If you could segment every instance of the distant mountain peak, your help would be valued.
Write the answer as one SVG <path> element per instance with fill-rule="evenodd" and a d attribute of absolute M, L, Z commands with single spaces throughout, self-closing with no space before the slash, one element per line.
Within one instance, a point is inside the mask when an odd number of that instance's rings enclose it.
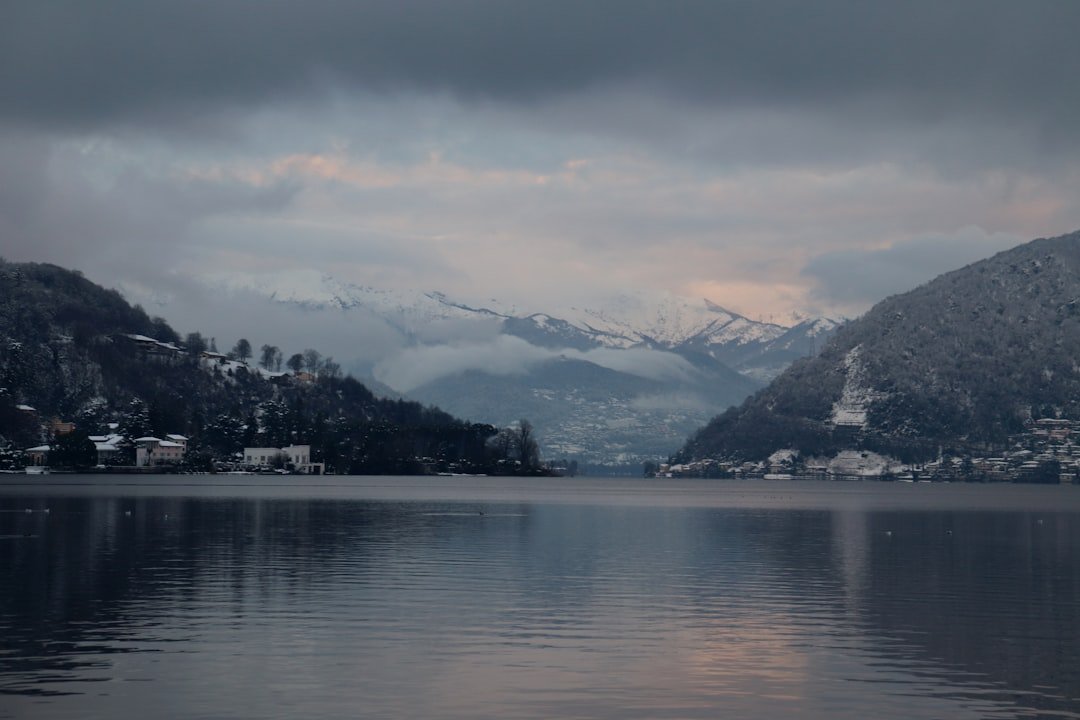
<path fill-rule="evenodd" d="M 770 379 L 795 358 L 817 350 L 819 337 L 831 333 L 838 323 L 827 319 L 807 319 L 793 327 L 750 319 L 706 298 L 694 299 L 649 289 L 629 291 L 591 303 L 545 308 L 543 312 L 523 312 L 517 307 L 491 298 L 479 304 L 457 300 L 440 291 L 385 290 L 342 281 L 327 273 L 309 269 L 262 274 L 207 275 L 205 281 L 216 286 L 260 294 L 275 301 L 312 309 L 331 309 L 368 313 L 415 340 L 425 336 L 424 327 L 447 319 L 501 321 L 503 332 L 544 347 L 678 350 L 702 351 L 755 379 Z M 430 336 L 445 339 L 443 332 Z"/>

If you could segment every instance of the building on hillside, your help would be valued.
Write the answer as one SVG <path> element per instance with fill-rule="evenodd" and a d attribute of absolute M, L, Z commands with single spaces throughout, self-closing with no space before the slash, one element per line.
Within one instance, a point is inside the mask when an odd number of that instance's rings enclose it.
<path fill-rule="evenodd" d="M 175 464 L 179 464 L 183 459 L 185 451 L 185 445 L 168 440 L 164 440 L 154 437 L 148 436 L 135 439 L 134 441 L 136 448 L 136 466 L 145 467 Z"/>
<path fill-rule="evenodd" d="M 138 354 L 141 359 L 146 360 L 170 363 L 178 362 L 184 356 L 184 350 L 175 344 L 162 342 L 144 335 L 132 334 L 121 334 L 117 336 L 123 342 L 127 342 Z"/>
<path fill-rule="evenodd" d="M 97 465 L 116 465 L 120 459 L 122 454 L 120 443 L 122 440 L 122 436 L 116 433 L 107 435 L 98 435 L 90 436 L 89 439 L 94 443 L 97 454 Z"/>
<path fill-rule="evenodd" d="M 182 446 L 185 453 L 187 448 L 188 438 L 185 436 L 177 434 L 167 434 L 165 438 L 167 441 L 175 443 Z"/>
<path fill-rule="evenodd" d="M 43 467 L 48 465 L 48 455 L 51 450 L 50 445 L 41 445 L 36 447 L 28 448 L 25 452 L 28 460 L 33 467 Z"/>
<path fill-rule="evenodd" d="M 75 423 L 68 421 L 63 421 L 58 418 L 53 418 L 50 422 L 50 431 L 55 436 L 61 436 L 69 434 L 75 430 Z"/>
<path fill-rule="evenodd" d="M 244 448 L 244 463 L 251 466 L 273 467 L 277 464 L 284 465 L 292 465 L 299 474 L 323 474 L 324 464 L 312 462 L 310 445 L 290 445 L 283 448 Z"/>

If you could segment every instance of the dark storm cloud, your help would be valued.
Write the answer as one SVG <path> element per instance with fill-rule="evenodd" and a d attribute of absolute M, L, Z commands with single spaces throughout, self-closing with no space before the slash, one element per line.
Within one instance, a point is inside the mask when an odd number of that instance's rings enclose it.
<path fill-rule="evenodd" d="M 807 106 L 857 105 L 860 110 L 932 123 L 953 112 L 1036 115 L 1049 143 L 1080 124 L 1080 46 L 1074 32 L 1080 25 L 1080 4 L 1071 0 L 1021 2 L 980 0 L 885 3 L 844 0 L 748 2 L 679 2 L 632 0 L 509 2 L 501 0 L 382 2 L 330 2 L 318 0 L 46 2 L 28 0 L 6 3 L 0 14 L 0 111 L 8 120 L 76 128 L 118 121 L 190 124 L 206 112 L 299 98 L 318 89 L 446 91 L 465 97 L 526 102 L 603 87 L 654 87 L 686 102 L 712 105 Z"/>
<path fill-rule="evenodd" d="M 0 137 L 0 257 L 17 261 L 46 261 L 90 270 L 97 277 L 108 276 L 108 271 L 133 270 L 134 275 L 144 277 L 167 266 L 187 237 L 191 226 L 207 219 L 278 211 L 291 203 L 297 188 L 283 181 L 259 187 L 224 179 L 151 175 L 136 167 L 102 173 L 91 171 L 93 159 L 74 149 L 59 149 L 35 134 L 16 133 Z"/>

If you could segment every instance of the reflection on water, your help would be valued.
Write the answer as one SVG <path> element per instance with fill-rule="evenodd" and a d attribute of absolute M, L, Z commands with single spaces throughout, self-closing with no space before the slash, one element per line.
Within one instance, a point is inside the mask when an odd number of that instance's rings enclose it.
<path fill-rule="evenodd" d="M 231 492 L 189 487 L 141 492 L 125 487 L 6 488 L 0 502 L 0 718 L 580 717 L 584 718 L 683 717 L 1080 717 L 1080 517 L 1075 500 L 1030 502 L 1008 488 L 1010 510 L 892 502 L 888 486 L 850 486 L 874 501 L 831 510 L 817 502 L 775 501 L 803 491 L 784 484 L 740 485 L 738 502 L 715 502 L 715 484 L 689 489 L 674 503 L 670 491 L 609 482 L 607 503 L 599 491 L 558 496 L 549 486 L 532 494 L 490 482 L 460 503 L 411 487 L 395 494 L 387 479 L 374 479 L 326 493 L 283 493 L 256 487 Z"/>

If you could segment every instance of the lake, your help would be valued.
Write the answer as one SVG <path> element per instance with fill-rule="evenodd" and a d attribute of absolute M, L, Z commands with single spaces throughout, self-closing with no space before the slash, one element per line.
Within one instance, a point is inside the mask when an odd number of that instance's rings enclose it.
<path fill-rule="evenodd" d="M 1080 718 L 1080 488 L 787 481 L 339 477 L 55 476 L 0 478 L 0 718 L 780 718 Z"/>

